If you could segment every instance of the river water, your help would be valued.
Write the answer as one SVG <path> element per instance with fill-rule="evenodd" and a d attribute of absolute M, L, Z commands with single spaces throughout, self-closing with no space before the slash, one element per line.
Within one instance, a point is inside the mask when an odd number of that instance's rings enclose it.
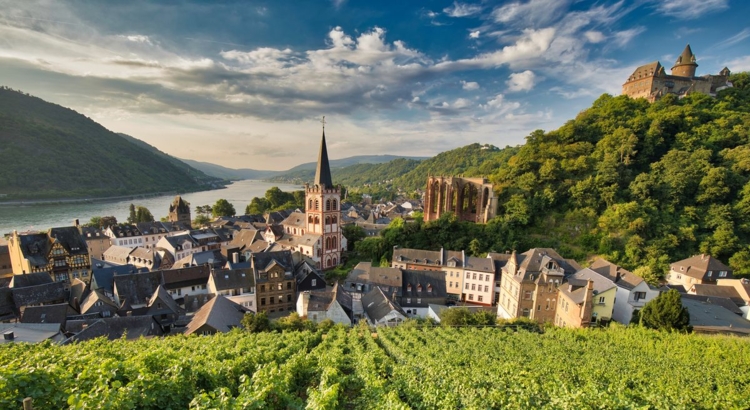
<path fill-rule="evenodd" d="M 82 224 L 88 222 L 93 216 L 115 216 L 118 222 L 126 222 L 129 212 L 130 203 L 148 208 L 156 220 L 167 216 L 174 195 L 100 202 L 46 204 L 17 206 L 0 206 L 0 236 L 13 231 L 44 230 L 53 227 L 72 226 L 74 219 L 79 219 Z M 245 180 L 232 183 L 224 189 L 188 193 L 181 196 L 191 204 L 191 217 L 196 217 L 195 206 L 212 205 L 219 199 L 225 199 L 232 204 L 238 214 L 243 214 L 246 207 L 254 197 L 262 197 L 269 188 L 276 186 L 286 192 L 303 189 L 301 186 L 252 180 Z"/>

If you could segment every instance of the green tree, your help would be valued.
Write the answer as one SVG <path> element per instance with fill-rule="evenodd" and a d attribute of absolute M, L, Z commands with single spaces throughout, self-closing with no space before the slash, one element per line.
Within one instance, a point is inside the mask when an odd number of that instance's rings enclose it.
<path fill-rule="evenodd" d="M 153 222 L 154 218 L 150 211 L 145 207 L 141 206 L 136 207 L 136 212 L 135 221 L 136 223 L 145 222 Z"/>
<path fill-rule="evenodd" d="M 255 313 L 249 312 L 245 314 L 240 324 L 249 332 L 254 333 L 263 332 L 271 330 L 271 324 L 266 312 L 262 311 L 263 312 Z"/>
<path fill-rule="evenodd" d="M 640 324 L 645 327 L 654 329 L 672 331 L 690 331 L 689 325 L 690 317 L 687 308 L 682 306 L 680 294 L 677 290 L 672 289 L 667 292 L 661 294 L 647 303 L 640 312 Z"/>
<path fill-rule="evenodd" d="M 135 205 L 131 203 L 129 206 L 129 215 L 127 221 L 129 223 L 135 223 L 137 218 L 136 215 L 136 209 Z"/>
<path fill-rule="evenodd" d="M 265 213 L 270 207 L 270 205 L 266 199 L 258 197 L 254 197 L 251 201 L 246 207 L 245 212 L 246 215 L 261 215 Z"/>
<path fill-rule="evenodd" d="M 220 199 L 212 206 L 212 213 L 214 217 L 229 216 L 234 216 L 236 212 L 235 211 L 234 206 L 225 199 Z"/>
<path fill-rule="evenodd" d="M 354 251 L 356 243 L 366 238 L 366 234 L 365 230 L 361 227 L 357 226 L 353 224 L 343 226 L 342 231 L 343 235 L 347 240 L 347 247 L 348 251 Z"/>

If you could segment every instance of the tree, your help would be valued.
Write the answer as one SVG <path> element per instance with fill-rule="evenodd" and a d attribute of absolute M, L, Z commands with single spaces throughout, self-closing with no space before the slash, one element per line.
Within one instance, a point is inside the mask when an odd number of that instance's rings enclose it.
<path fill-rule="evenodd" d="M 348 224 L 350 225 L 345 225 L 342 229 L 343 236 L 347 239 L 347 248 L 349 252 L 355 249 L 355 244 L 360 241 L 366 238 L 366 234 L 365 230 L 361 227 L 357 226 L 353 224 Z"/>
<path fill-rule="evenodd" d="M 212 206 L 212 213 L 214 217 L 229 216 L 234 216 L 236 212 L 235 211 L 234 206 L 225 199 L 220 199 Z"/>
<path fill-rule="evenodd" d="M 257 313 L 251 313 L 249 312 L 245 314 L 240 324 L 249 332 L 254 333 L 262 332 L 271 330 L 271 324 L 266 312 L 264 311 Z"/>
<path fill-rule="evenodd" d="M 687 308 L 682 306 L 680 295 L 677 290 L 672 289 L 667 292 L 661 294 L 646 304 L 640 312 L 640 322 L 642 326 L 654 329 L 672 331 L 690 331 L 689 321 L 690 317 Z"/>
<path fill-rule="evenodd" d="M 117 225 L 119 223 L 118 222 L 115 216 L 104 216 L 100 218 L 100 225 L 99 225 L 101 229 L 106 229 L 111 226 Z M 93 222 L 93 217 L 92 220 Z"/>
<path fill-rule="evenodd" d="M 270 207 L 268 201 L 264 198 L 254 197 L 251 201 L 246 207 L 245 212 L 246 215 L 261 215 L 265 213 Z"/>
<path fill-rule="evenodd" d="M 135 205 L 131 203 L 129 207 L 129 215 L 127 221 L 129 223 L 135 223 L 136 221 L 136 210 Z"/>
<path fill-rule="evenodd" d="M 143 222 L 153 222 L 154 218 L 150 211 L 145 207 L 141 206 L 136 207 L 136 212 L 135 221 L 136 223 Z"/>

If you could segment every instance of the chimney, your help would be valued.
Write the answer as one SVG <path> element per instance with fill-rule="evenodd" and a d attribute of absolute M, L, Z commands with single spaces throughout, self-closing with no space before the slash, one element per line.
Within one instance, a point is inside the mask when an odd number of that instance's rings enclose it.
<path fill-rule="evenodd" d="M 232 256 L 232 259 L 234 264 L 238 264 L 239 262 L 239 252 L 234 252 Z"/>
<path fill-rule="evenodd" d="M 80 225 L 79 219 L 77 218 L 76 217 L 73 221 L 73 226 L 75 227 L 79 227 Z"/>
<path fill-rule="evenodd" d="M 12 331 L 8 331 L 3 334 L 4 338 L 4 340 L 11 341 L 12 341 L 16 338 L 15 337 L 14 331 L 10 330 Z"/>

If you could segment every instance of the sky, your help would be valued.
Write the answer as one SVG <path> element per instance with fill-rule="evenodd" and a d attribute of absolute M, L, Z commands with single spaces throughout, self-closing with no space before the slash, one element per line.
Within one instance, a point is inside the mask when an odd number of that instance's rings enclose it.
<path fill-rule="evenodd" d="M 0 0 L 0 83 L 78 111 L 113 131 L 132 135 L 176 157 L 213 163 L 232 168 L 280 170 L 316 160 L 323 115 L 326 119 L 326 136 L 330 158 L 377 154 L 428 156 L 476 142 L 500 147 L 518 145 L 535 129 L 553 130 L 573 118 L 603 93 L 619 95 L 622 84 L 637 66 L 659 59 L 669 69 L 688 42 L 698 59 L 697 75 L 717 73 L 725 66 L 734 72 L 750 70 L 750 0 L 663 0 L 593 1 L 579 0 L 443 1 L 389 0 L 229 1 L 172 0 L 168 1 Z"/>

